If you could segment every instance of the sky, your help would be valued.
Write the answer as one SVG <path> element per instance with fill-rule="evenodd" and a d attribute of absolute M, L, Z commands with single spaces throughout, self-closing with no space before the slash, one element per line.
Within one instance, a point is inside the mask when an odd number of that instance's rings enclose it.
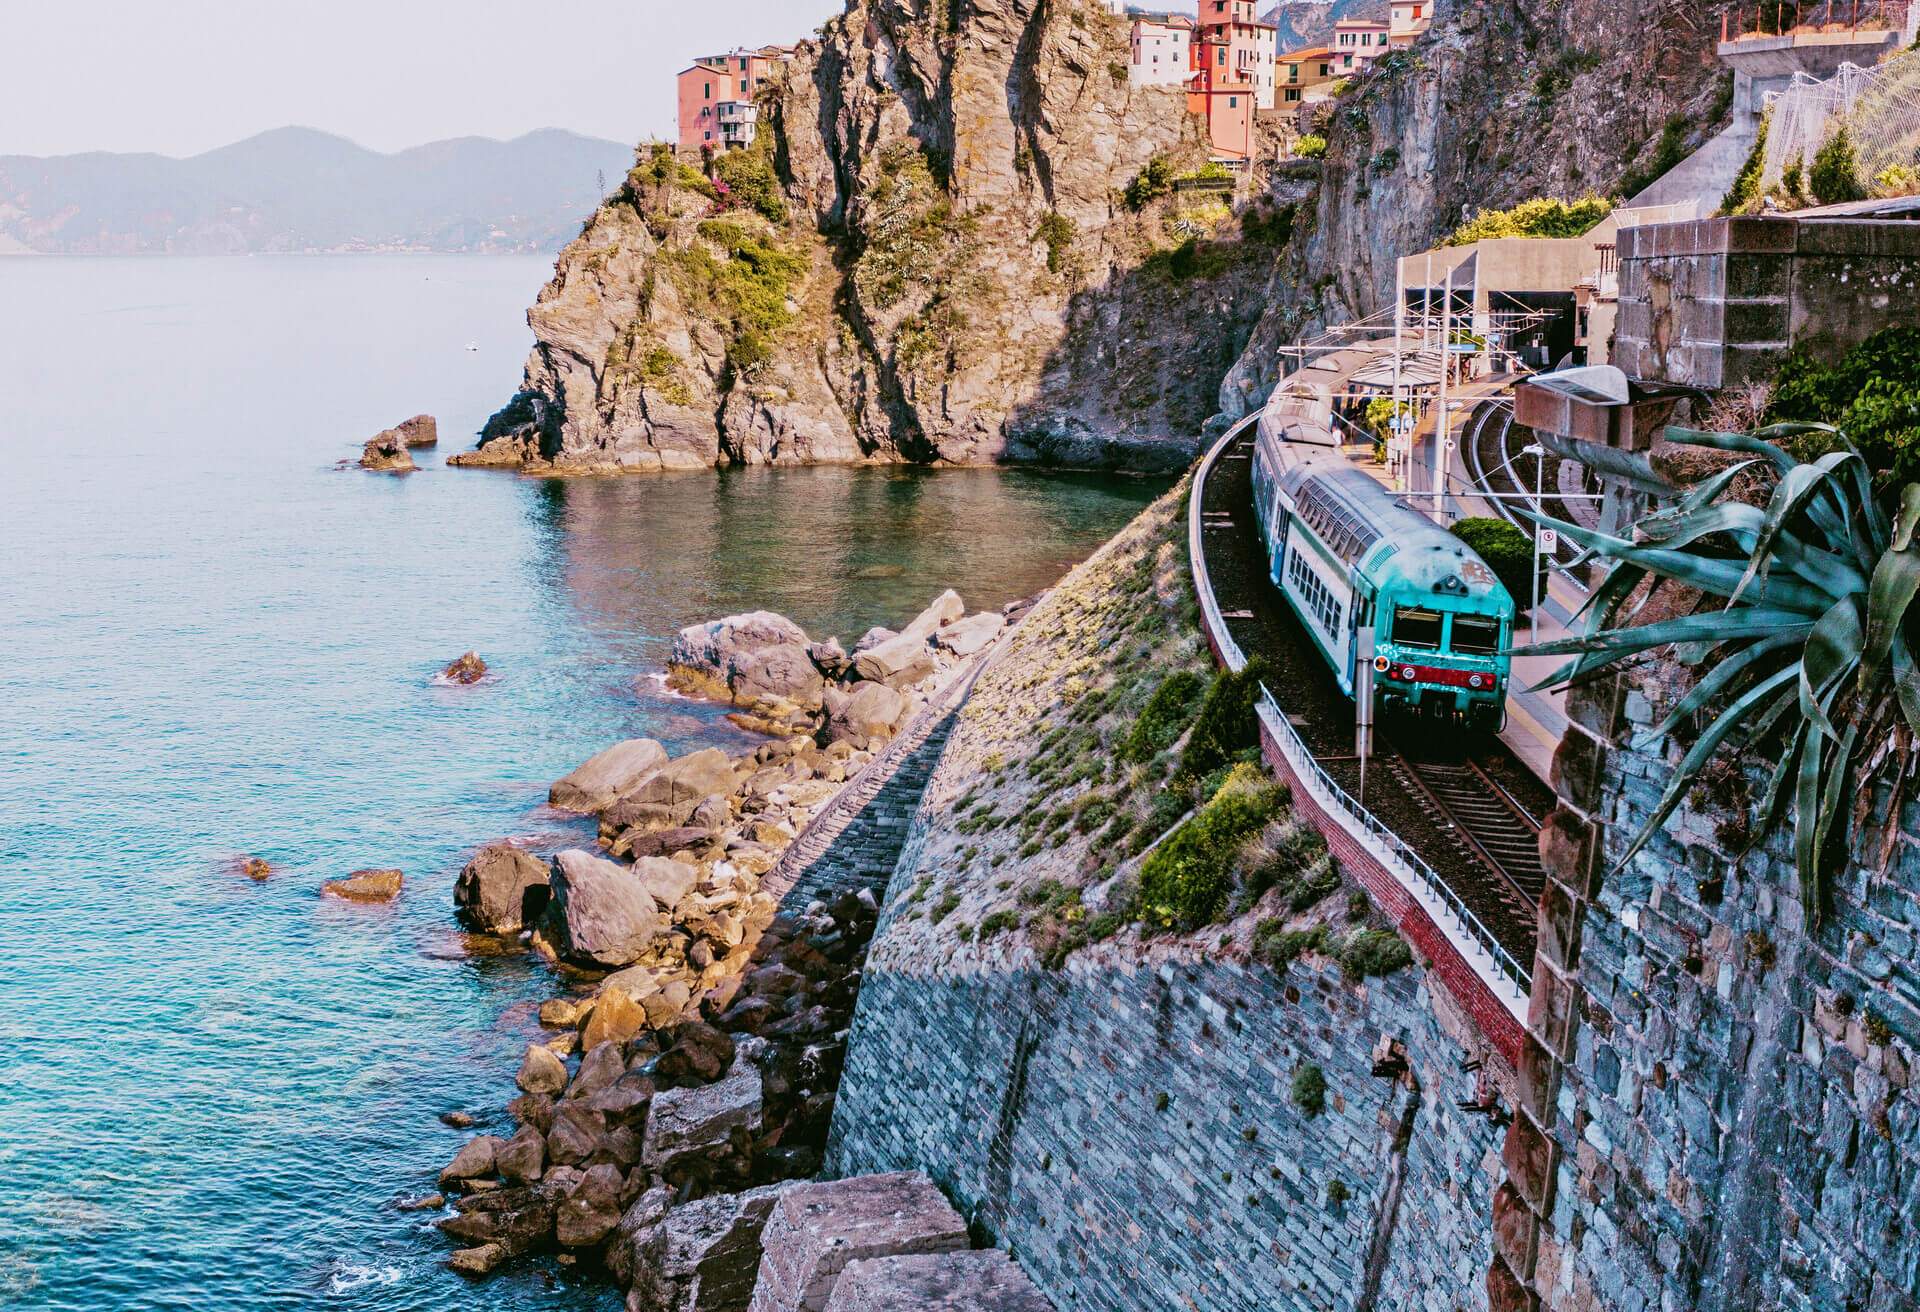
<path fill-rule="evenodd" d="M 277 127 L 299 125 L 332 132 L 385 152 L 461 134 L 509 138 L 544 126 L 625 142 L 672 135 L 675 115 L 673 77 L 697 55 L 798 39 L 844 8 L 843 0 L 367 0 L 331 0 L 319 6 L 274 0 L 69 0 L 63 4 L 4 4 L 0 32 L 6 72 L 0 79 L 0 154 L 50 155 L 99 150 L 191 155 Z"/>

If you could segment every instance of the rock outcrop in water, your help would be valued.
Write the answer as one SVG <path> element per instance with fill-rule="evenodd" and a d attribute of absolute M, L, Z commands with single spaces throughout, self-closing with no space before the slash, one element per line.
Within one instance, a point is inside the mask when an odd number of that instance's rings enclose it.
<path fill-rule="evenodd" d="M 486 424 L 480 448 L 454 462 L 576 472 L 877 460 L 965 463 L 1010 461 L 1165 470 L 1183 468 L 1218 383 L 1256 321 L 1278 229 L 1241 223 L 1214 194 L 1156 199 L 1135 213 L 1120 196 L 1156 155 L 1189 170 L 1207 158 L 1201 127 L 1177 89 L 1130 87 L 1126 25 L 1093 0 L 852 1 L 768 88 L 759 147 L 717 166 L 727 199 L 690 163 L 645 150 L 622 190 L 591 217 L 528 315 L 537 340 L 519 394 Z"/>

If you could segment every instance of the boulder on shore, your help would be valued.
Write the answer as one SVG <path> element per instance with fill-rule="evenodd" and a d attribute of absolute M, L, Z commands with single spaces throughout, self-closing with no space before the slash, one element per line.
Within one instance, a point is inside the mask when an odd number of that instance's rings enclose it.
<path fill-rule="evenodd" d="M 908 1308 L 930 1312 L 1054 1312 L 1050 1304 L 1005 1250 L 985 1249 L 866 1258 L 848 1263 L 837 1279 L 823 1312 L 896 1312 Z"/>
<path fill-rule="evenodd" d="M 651 1191 L 628 1209 L 608 1250 L 608 1265 L 630 1288 L 630 1307 L 639 1312 L 683 1312 L 687 1309 L 744 1309 L 751 1298 L 761 1258 L 760 1235 L 775 1202 L 794 1184 L 782 1181 L 734 1194 L 716 1195 L 667 1208 L 664 1188 Z"/>
<path fill-rule="evenodd" d="M 899 636 L 916 638 L 924 642 L 930 639 L 941 629 L 960 620 L 965 613 L 964 603 L 958 593 L 949 589 L 938 597 L 901 631 Z"/>
<path fill-rule="evenodd" d="M 390 902 L 400 893 L 404 880 L 402 872 L 395 869 L 367 869 L 353 872 L 346 877 L 325 882 L 322 886 L 323 893 L 346 900 L 362 902 Z"/>
<path fill-rule="evenodd" d="M 858 653 L 854 661 L 856 671 L 862 679 L 883 683 L 896 689 L 917 684 L 934 672 L 935 664 L 927 638 L 909 633 L 903 633 Z"/>
<path fill-rule="evenodd" d="M 828 729 L 830 741 L 844 741 L 857 748 L 868 749 L 897 733 L 911 706 L 905 695 L 883 683 L 862 682 L 850 693 L 830 698 L 827 707 L 829 714 Z"/>
<path fill-rule="evenodd" d="M 825 1307 L 847 1265 L 856 1260 L 897 1255 L 958 1252 L 970 1248 L 965 1222 L 924 1172 L 913 1171 L 798 1184 L 783 1194 L 768 1218 L 762 1234 L 762 1258 L 751 1312 L 794 1312 Z"/>
<path fill-rule="evenodd" d="M 1005 626 L 1005 620 L 1001 615 L 989 612 L 968 617 L 952 623 L 939 631 L 934 640 L 937 646 L 957 656 L 964 657 L 976 654 L 996 638 Z"/>
<path fill-rule="evenodd" d="M 731 698 L 737 705 L 754 706 L 768 704 L 813 709 L 818 708 L 825 681 L 806 644 L 785 643 L 738 654 L 727 681 Z"/>
<path fill-rule="evenodd" d="M 644 831 L 688 824 L 696 808 L 711 795 L 731 793 L 735 780 L 735 766 L 729 757 L 720 749 L 708 748 L 666 763 L 603 811 L 603 834 L 637 826 Z"/>
<path fill-rule="evenodd" d="M 462 870 L 455 884 L 454 899 L 457 919 L 469 929 L 483 933 L 511 933 L 536 923 L 544 912 L 550 896 L 548 862 L 505 842 L 482 847 Z"/>
<path fill-rule="evenodd" d="M 665 1175 L 687 1162 L 729 1146 L 736 1131 L 750 1136 L 760 1130 L 762 1114 L 762 1079 L 758 1068 L 750 1061 L 736 1060 L 734 1069 L 721 1081 L 706 1086 L 663 1091 L 655 1095 L 650 1108 L 643 1141 L 641 1161 L 650 1172 Z"/>
<path fill-rule="evenodd" d="M 668 755 L 664 747 L 654 739 L 636 738 L 619 743 L 598 753 L 551 786 L 548 800 L 556 807 L 582 813 L 598 812 L 635 787 L 667 761 Z"/>
<path fill-rule="evenodd" d="M 669 685 L 689 694 L 724 699 L 733 697 L 733 677 L 744 656 L 771 648 L 794 646 L 804 654 L 811 640 L 802 628 L 791 620 L 770 611 L 757 611 L 686 626 L 676 636 L 668 658 Z"/>
<path fill-rule="evenodd" d="M 559 1056 L 543 1045 L 531 1044 L 526 1049 L 522 1064 L 516 1076 L 516 1083 L 525 1093 L 555 1095 L 564 1090 L 568 1077 L 565 1065 Z"/>
<path fill-rule="evenodd" d="M 550 867 L 551 899 L 540 923 L 540 933 L 557 956 L 577 964 L 613 968 L 627 965 L 638 959 L 669 924 L 643 882 L 627 867 L 576 849 L 557 854 Z"/>

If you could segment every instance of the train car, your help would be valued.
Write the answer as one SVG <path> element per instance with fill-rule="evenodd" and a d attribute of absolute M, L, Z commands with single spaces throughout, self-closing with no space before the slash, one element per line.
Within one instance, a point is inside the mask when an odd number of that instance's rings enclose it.
<path fill-rule="evenodd" d="M 1504 726 L 1515 603 L 1484 561 L 1461 541 L 1409 506 L 1330 447 L 1286 440 L 1285 426 L 1268 416 L 1261 424 L 1252 464 L 1255 505 L 1272 576 L 1349 698 L 1358 686 L 1359 630 L 1371 624 L 1375 634 L 1373 665 L 1376 696 L 1383 706 L 1461 721 L 1471 729 L 1496 731 Z"/>

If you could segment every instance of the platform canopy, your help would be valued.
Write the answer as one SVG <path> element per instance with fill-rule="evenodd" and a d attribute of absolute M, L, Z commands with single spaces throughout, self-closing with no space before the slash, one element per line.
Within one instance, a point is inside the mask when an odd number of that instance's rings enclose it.
<path fill-rule="evenodd" d="M 1441 353 L 1435 349 L 1407 353 L 1401 357 L 1398 374 L 1400 385 L 1411 388 L 1438 387 L 1441 374 Z M 1354 386 L 1380 388 L 1391 388 L 1395 381 L 1395 361 L 1390 350 L 1350 375 L 1350 384 Z"/>

